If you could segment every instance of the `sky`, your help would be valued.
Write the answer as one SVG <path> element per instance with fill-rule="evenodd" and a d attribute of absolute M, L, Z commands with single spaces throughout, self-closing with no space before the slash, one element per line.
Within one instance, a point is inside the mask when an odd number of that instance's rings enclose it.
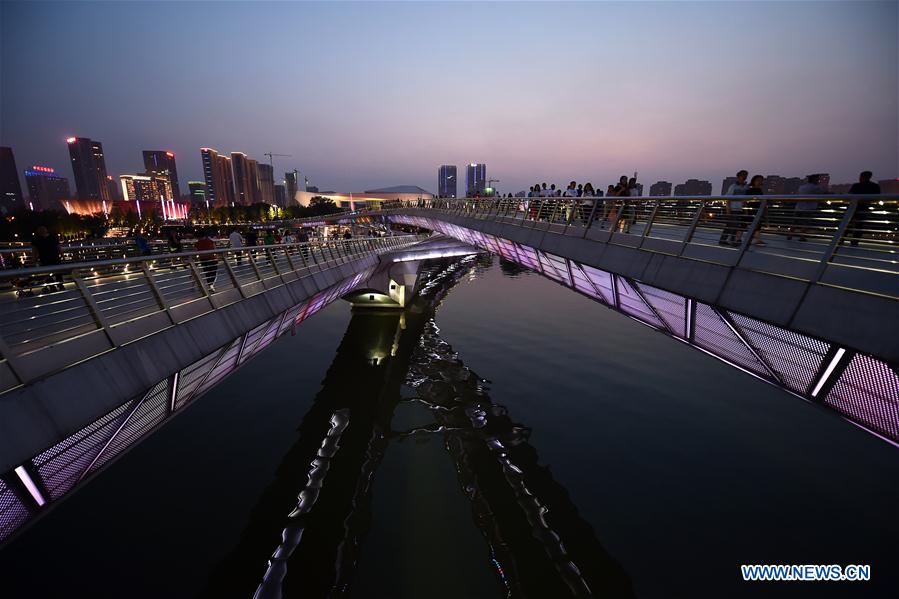
<path fill-rule="evenodd" d="M 829 171 L 833 183 L 855 181 L 860 170 L 873 169 L 876 180 L 899 176 L 899 2 L 493 2 L 316 3 L 312 2 L 4 2 L 0 2 L 0 145 L 13 147 L 19 171 L 33 164 L 48 165 L 73 180 L 64 138 L 77 135 L 102 141 L 110 175 L 140 173 L 144 148 L 175 151 L 183 194 L 188 180 L 202 180 L 200 147 L 244 152 L 263 162 L 265 151 L 293 155 L 275 158 L 276 174 L 296 168 L 323 190 L 356 191 L 406 183 L 434 191 L 440 164 L 456 164 L 463 182 L 466 163 L 483 161 L 501 193 L 520 191 L 537 182 L 591 181 L 601 187 L 637 170 L 641 181 L 710 179 L 717 188 L 722 178 L 744 168 L 752 173 L 796 176 Z"/>

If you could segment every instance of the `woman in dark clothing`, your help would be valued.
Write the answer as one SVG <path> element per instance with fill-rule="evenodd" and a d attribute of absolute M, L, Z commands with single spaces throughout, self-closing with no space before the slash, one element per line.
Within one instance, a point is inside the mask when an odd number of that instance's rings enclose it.
<path fill-rule="evenodd" d="M 761 204 L 761 200 L 751 200 L 745 203 L 748 209 L 747 213 L 741 215 L 743 222 L 741 228 L 744 231 L 752 222 L 758 209 Z M 764 194 L 763 187 L 764 177 L 760 175 L 754 175 L 750 181 L 749 186 L 745 192 L 746 196 L 760 196 Z M 754 232 L 752 243 L 754 245 L 767 245 L 760 237 L 762 222 Z"/>

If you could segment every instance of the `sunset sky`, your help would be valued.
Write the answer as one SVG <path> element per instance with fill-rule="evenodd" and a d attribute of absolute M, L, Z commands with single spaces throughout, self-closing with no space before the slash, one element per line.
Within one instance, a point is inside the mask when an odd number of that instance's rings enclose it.
<path fill-rule="evenodd" d="M 677 183 L 691 177 L 711 179 L 717 192 L 721 178 L 743 167 L 754 173 L 794 176 L 830 171 L 834 183 L 855 180 L 860 169 L 872 169 L 877 179 L 899 176 L 899 15 L 896 2 L 705 2 L 288 3 L 284 2 L 116 3 L 1 3 L 0 28 L 0 145 L 12 146 L 20 170 L 35 163 L 54 167 L 73 182 L 64 138 L 75 135 L 102 141 L 111 175 L 139 172 L 142 149 L 170 149 L 176 153 L 182 192 L 188 180 L 202 180 L 199 147 L 245 152 L 262 162 L 267 151 L 294 155 L 276 159 L 276 178 L 296 167 L 321 189 L 355 191 L 396 184 L 416 184 L 434 192 L 438 165 L 485 162 L 500 191 L 519 191 L 536 182 L 590 181 L 603 186 L 636 169 L 646 185 L 662 178 Z"/>

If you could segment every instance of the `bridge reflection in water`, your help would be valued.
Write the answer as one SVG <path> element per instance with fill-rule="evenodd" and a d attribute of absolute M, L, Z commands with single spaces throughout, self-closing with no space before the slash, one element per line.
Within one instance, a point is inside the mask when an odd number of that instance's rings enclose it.
<path fill-rule="evenodd" d="M 508 596 L 632 596 L 630 581 L 617 563 L 608 555 L 547 468 L 538 464 L 537 450 L 528 443 L 530 429 L 514 421 L 505 408 L 491 403 L 483 380 L 466 368 L 440 336 L 432 316 L 442 297 L 472 269 L 473 258 L 447 266 L 443 264 L 426 274 L 426 284 L 405 314 L 356 311 L 314 403 L 298 429 L 299 439 L 283 459 L 274 482 L 262 493 L 238 546 L 217 568 L 204 595 L 214 597 L 255 592 L 256 597 L 351 595 L 361 544 L 371 525 L 372 485 L 381 462 L 392 441 L 424 435 L 441 435 L 459 476 L 459 484 L 470 501 L 474 520 L 487 542 L 483 554 Z M 402 431 L 392 429 L 394 411 L 403 401 L 426 405 L 435 420 L 431 424 Z M 403 387 L 414 389 L 415 397 L 407 397 Z"/>

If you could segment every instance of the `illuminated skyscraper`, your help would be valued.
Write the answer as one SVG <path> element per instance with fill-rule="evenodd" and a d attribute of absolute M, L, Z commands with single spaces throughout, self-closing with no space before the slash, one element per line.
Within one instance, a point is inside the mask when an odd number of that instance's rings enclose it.
<path fill-rule="evenodd" d="M 236 204 L 243 205 L 250 205 L 255 202 L 256 174 L 255 161 L 251 161 L 246 154 L 239 152 L 231 152 L 231 158 L 235 197 Z"/>
<path fill-rule="evenodd" d="M 170 151 L 154 150 L 143 150 L 143 159 L 147 176 L 165 176 L 170 180 L 173 195 L 172 199 L 180 202 L 180 190 L 174 153 Z"/>
<path fill-rule="evenodd" d="M 24 206 L 24 200 L 12 149 L 8 147 L 0 147 L 0 213 L 12 213 L 18 210 Z"/>
<path fill-rule="evenodd" d="M 66 140 L 68 145 L 76 187 L 79 199 L 87 199 L 112 201 L 109 192 L 108 179 L 103 151 L 101 143 L 87 138 L 70 137 Z"/>
<path fill-rule="evenodd" d="M 477 195 L 484 196 L 486 187 L 486 165 L 479 163 L 470 163 L 467 167 L 466 196 L 471 197 Z"/>
<path fill-rule="evenodd" d="M 256 201 L 265 203 L 271 205 L 277 204 L 274 195 L 275 191 L 274 189 L 273 166 L 263 163 L 257 163 L 256 168 L 257 194 Z"/>
<path fill-rule="evenodd" d="M 172 193 L 171 184 L 167 176 L 158 176 L 138 175 L 120 175 L 123 200 L 128 201 L 157 202 L 171 199 Z"/>
<path fill-rule="evenodd" d="M 206 199 L 212 207 L 227 207 L 233 205 L 235 201 L 231 160 L 227 157 L 219 155 L 216 150 L 209 148 L 201 148 L 201 152 L 206 188 Z"/>
<path fill-rule="evenodd" d="M 205 208 L 210 207 L 207 205 L 206 186 L 205 182 L 189 181 L 188 184 L 191 206 L 197 208 Z"/>
<path fill-rule="evenodd" d="M 36 165 L 24 171 L 25 178 L 29 193 L 29 201 L 33 210 L 37 211 L 48 210 L 64 210 L 63 202 L 70 198 L 70 190 L 68 180 L 55 174 L 55 170 L 49 167 Z"/>
<path fill-rule="evenodd" d="M 286 207 L 287 205 L 285 185 L 279 184 L 274 186 L 274 201 L 275 205 L 282 207 Z"/>
<path fill-rule="evenodd" d="M 457 198 L 457 169 L 455 165 L 441 165 L 438 170 L 438 197 Z"/>

